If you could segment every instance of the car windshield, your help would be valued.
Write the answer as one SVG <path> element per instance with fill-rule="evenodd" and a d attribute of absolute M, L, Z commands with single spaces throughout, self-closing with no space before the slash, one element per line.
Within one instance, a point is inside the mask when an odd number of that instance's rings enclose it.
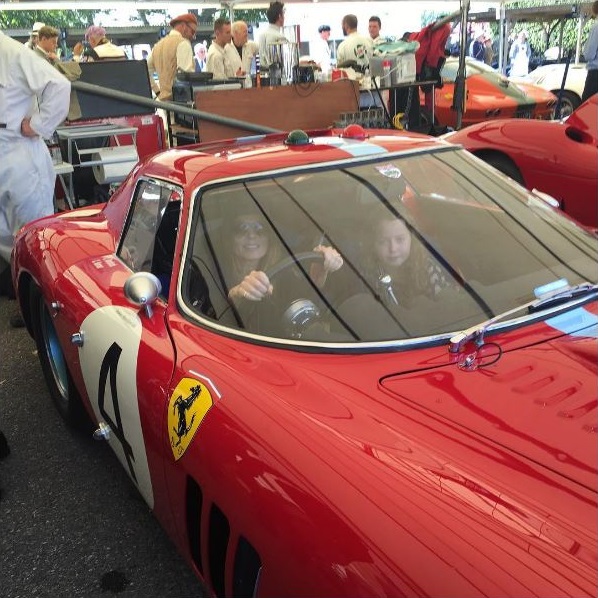
<path fill-rule="evenodd" d="M 381 155 L 374 160 L 314 166 L 214 184 L 199 190 L 194 203 L 179 294 L 185 312 L 217 327 L 269 338 L 311 343 L 387 343 L 450 335 L 531 301 L 540 289 L 558 280 L 571 285 L 596 281 L 596 238 L 548 206 L 544 201 L 459 149 L 449 148 L 438 151 L 395 156 Z M 252 272 L 264 272 L 270 287 L 258 301 L 242 282 Z"/>
<path fill-rule="evenodd" d="M 497 77 L 502 77 L 496 70 L 482 62 L 471 59 L 472 60 L 466 60 L 465 67 L 465 74 L 466 78 L 484 73 L 488 74 L 489 73 Z M 441 72 L 442 79 L 447 82 L 455 82 L 456 80 L 459 66 L 459 60 L 447 60 L 443 66 Z"/>

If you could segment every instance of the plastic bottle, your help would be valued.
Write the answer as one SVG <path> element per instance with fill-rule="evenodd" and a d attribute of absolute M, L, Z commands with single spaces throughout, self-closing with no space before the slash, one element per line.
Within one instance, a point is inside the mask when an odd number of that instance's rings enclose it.
<path fill-rule="evenodd" d="M 252 81 L 251 74 L 247 73 L 245 77 L 244 83 L 244 87 L 247 89 L 252 88 Z"/>
<path fill-rule="evenodd" d="M 255 66 L 256 72 L 255 70 L 256 80 L 256 87 L 259 88 L 261 87 L 261 80 L 260 63 L 260 59 L 259 54 L 255 54 Z"/>
<path fill-rule="evenodd" d="M 391 79 L 390 75 L 391 67 L 391 61 L 389 60 L 384 60 L 383 63 L 383 67 L 382 86 L 385 87 L 390 87 L 391 85 Z"/>

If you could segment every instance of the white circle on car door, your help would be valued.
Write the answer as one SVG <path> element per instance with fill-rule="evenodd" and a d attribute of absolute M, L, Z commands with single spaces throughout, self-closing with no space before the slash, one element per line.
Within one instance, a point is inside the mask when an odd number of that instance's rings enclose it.
<path fill-rule="evenodd" d="M 140 318 L 134 309 L 117 306 L 107 306 L 95 310 L 86 317 L 81 326 L 85 343 L 79 349 L 80 364 L 87 392 L 97 419 L 110 427 L 109 443 L 131 478 L 135 482 L 148 505 L 152 508 L 154 499 L 140 416 L 137 386 L 137 370 L 139 350 L 143 329 Z"/>

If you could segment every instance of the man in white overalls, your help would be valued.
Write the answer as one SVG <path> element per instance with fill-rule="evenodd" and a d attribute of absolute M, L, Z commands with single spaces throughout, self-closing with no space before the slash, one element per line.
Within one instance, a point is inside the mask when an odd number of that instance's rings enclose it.
<path fill-rule="evenodd" d="M 15 235 L 23 225 L 37 218 L 54 213 L 53 198 L 56 176 L 49 151 L 43 139 L 52 137 L 56 128 L 66 117 L 69 107 L 71 85 L 69 81 L 51 65 L 24 46 L 0 31 L 0 156 L 0 260 L 0 276 L 6 275 Z"/>

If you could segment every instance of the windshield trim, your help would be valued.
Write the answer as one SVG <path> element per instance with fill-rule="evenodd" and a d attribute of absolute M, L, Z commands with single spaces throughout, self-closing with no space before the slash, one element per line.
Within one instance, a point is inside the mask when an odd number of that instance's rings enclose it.
<path fill-rule="evenodd" d="M 247 332 L 243 330 L 224 326 L 189 309 L 184 303 L 178 302 L 180 312 L 188 318 L 204 327 L 222 333 L 226 336 L 243 339 L 258 344 L 279 348 L 284 348 L 300 350 L 319 349 L 329 352 L 353 352 L 403 350 L 443 345 L 447 345 L 451 338 L 462 331 L 456 330 L 440 334 L 408 339 L 401 339 L 386 341 L 368 341 L 347 343 L 312 341 L 304 341 L 300 339 L 288 339 L 268 336 Z M 543 311 L 496 323 L 488 327 L 485 331 L 485 336 L 509 331 L 525 325 L 530 325 L 549 319 L 554 316 L 573 310 L 586 304 L 598 301 L 594 293 L 592 296 L 579 298 Z M 559 336 L 567 333 L 555 333 Z"/>
<path fill-rule="evenodd" d="M 328 352 L 353 352 L 401 350 L 448 344 L 450 338 L 461 332 L 461 328 L 439 334 L 413 338 L 378 341 L 328 342 L 274 337 L 248 332 L 242 329 L 225 326 L 192 310 L 185 302 L 183 296 L 183 272 L 191 241 L 191 220 L 199 195 L 214 187 L 229 183 L 247 182 L 290 173 L 314 172 L 345 164 L 350 167 L 359 164 L 379 162 L 382 157 L 380 153 L 358 159 L 350 157 L 318 164 L 308 164 L 262 171 L 244 176 L 232 176 L 215 179 L 197 186 L 191 193 L 183 250 L 177 281 L 177 304 L 179 312 L 186 318 L 203 327 L 232 338 L 242 339 L 254 343 L 274 347 L 301 350 L 324 350 Z M 485 334 L 501 332 L 522 326 L 536 323 L 596 300 L 595 294 L 577 298 L 538 312 L 494 323 L 486 329 Z M 448 143 L 439 147 L 393 152 L 388 152 L 383 157 L 389 160 L 408 155 L 421 154 L 434 154 L 449 151 L 465 151 L 461 146 Z"/>

